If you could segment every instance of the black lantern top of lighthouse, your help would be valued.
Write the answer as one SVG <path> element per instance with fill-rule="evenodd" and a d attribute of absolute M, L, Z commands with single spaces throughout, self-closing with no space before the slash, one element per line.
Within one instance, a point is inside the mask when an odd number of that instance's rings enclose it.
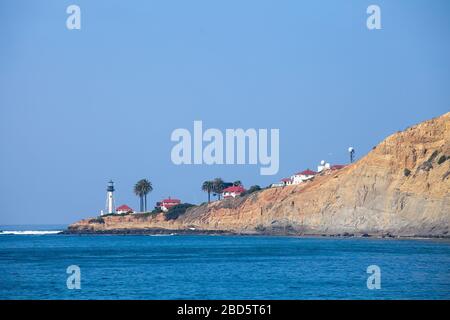
<path fill-rule="evenodd" d="M 108 183 L 107 190 L 109 192 L 114 192 L 115 188 L 114 190 L 114 183 L 111 179 Z"/>

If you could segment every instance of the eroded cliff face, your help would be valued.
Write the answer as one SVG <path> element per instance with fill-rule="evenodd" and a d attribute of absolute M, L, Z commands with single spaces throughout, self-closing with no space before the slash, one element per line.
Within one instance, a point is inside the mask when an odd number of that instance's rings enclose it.
<path fill-rule="evenodd" d="M 192 208 L 175 220 L 166 221 L 163 215 L 147 217 L 140 216 L 104 217 L 102 223 L 87 219 L 74 224 L 69 228 L 74 231 L 92 230 L 97 231 L 157 228 L 175 230 L 194 228 L 198 230 L 223 230 L 242 233 L 268 233 L 305 235 L 310 234 L 361 234 L 378 235 L 387 234 L 403 236 L 449 236 L 450 208 L 450 112 L 443 116 L 430 120 L 388 137 L 363 158 L 355 163 L 337 171 L 328 171 L 317 176 L 311 181 L 295 186 L 267 189 L 241 198 L 218 201 L 210 204 Z"/>

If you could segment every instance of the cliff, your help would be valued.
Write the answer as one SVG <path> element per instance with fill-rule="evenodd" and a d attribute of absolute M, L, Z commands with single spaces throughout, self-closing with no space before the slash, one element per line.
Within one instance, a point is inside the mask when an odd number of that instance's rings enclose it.
<path fill-rule="evenodd" d="M 450 205 L 450 112 L 437 118 L 430 120 L 389 136 L 364 157 L 358 161 L 342 169 L 334 171 L 330 170 L 317 176 L 311 181 L 299 185 L 267 189 L 240 198 L 217 201 L 210 204 L 190 208 L 185 214 L 174 220 L 166 220 L 163 214 L 152 216 L 137 215 L 105 217 L 101 219 L 85 219 L 68 227 L 70 232 L 147 232 L 207 231 L 212 232 L 224 231 L 236 233 L 255 234 L 338 235 L 351 234 L 360 235 L 429 236 L 449 237 Z"/>

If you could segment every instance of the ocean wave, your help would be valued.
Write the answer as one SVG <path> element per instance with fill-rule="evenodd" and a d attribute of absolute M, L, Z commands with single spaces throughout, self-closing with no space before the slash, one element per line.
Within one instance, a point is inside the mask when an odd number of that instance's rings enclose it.
<path fill-rule="evenodd" d="M 27 230 L 25 231 L 0 231 L 0 235 L 41 235 L 58 234 L 62 232 L 61 230 L 45 231 L 31 230 Z"/>

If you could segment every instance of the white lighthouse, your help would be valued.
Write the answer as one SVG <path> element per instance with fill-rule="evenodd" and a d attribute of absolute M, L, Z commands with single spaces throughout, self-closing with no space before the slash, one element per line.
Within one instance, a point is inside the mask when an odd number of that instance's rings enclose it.
<path fill-rule="evenodd" d="M 114 197 L 113 194 L 115 190 L 114 187 L 114 183 L 112 180 L 108 182 L 107 191 L 106 208 L 107 214 L 111 214 L 115 213 Z"/>

